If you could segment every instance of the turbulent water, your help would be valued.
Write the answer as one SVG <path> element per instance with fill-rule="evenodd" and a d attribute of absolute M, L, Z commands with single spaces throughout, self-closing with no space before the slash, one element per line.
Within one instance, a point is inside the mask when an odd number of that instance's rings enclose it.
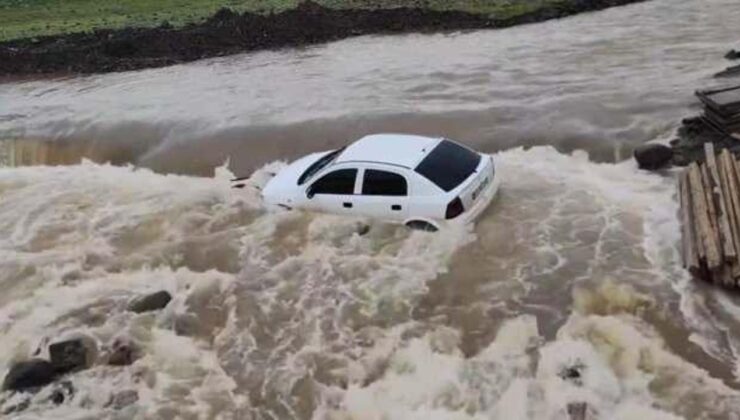
<path fill-rule="evenodd" d="M 736 0 L 655 0 L 607 11 L 510 29 L 447 34 L 362 37 L 320 46 L 230 57 L 156 70 L 0 85 L 0 131 L 7 168 L 0 168 L 0 370 L 56 340 L 84 333 L 104 347 L 124 335 L 140 345 L 142 356 L 130 367 L 97 366 L 69 376 L 76 393 L 61 405 L 50 403 L 48 389 L 34 396 L 29 407 L 9 418 L 436 419 L 566 419 L 569 403 L 587 402 L 589 419 L 737 419 L 740 405 L 740 298 L 691 281 L 680 265 L 674 174 L 645 174 L 626 158 L 634 144 L 670 138 L 681 118 L 694 112 L 693 89 L 718 83 L 710 75 L 726 66 L 721 55 L 739 42 L 740 10 Z M 227 185 L 232 174 L 253 173 L 249 184 L 262 185 L 267 172 L 304 153 L 336 147 L 365 133 L 382 131 L 447 135 L 494 154 L 502 180 L 500 194 L 475 227 L 431 234 L 373 222 L 318 214 L 264 212 L 256 189 L 234 192 Z M 133 297 L 164 289 L 175 299 L 161 312 L 135 314 L 124 310 Z M 114 393 L 136 390 L 139 401 L 121 408 L 111 403 Z M 24 400 L 25 395 L 0 394 L 2 411 Z M 361 223 L 371 223 L 369 234 L 358 235 Z"/>

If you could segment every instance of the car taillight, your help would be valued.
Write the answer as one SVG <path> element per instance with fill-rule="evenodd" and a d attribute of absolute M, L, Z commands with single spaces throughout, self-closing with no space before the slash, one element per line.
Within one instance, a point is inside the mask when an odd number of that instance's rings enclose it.
<path fill-rule="evenodd" d="M 446 211 L 446 219 L 453 219 L 463 213 L 465 209 L 460 198 L 458 196 L 448 204 Z"/>

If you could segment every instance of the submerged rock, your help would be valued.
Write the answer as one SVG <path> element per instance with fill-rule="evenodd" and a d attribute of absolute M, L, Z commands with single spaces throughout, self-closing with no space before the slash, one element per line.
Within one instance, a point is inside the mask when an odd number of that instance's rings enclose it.
<path fill-rule="evenodd" d="M 136 390 L 124 390 L 112 395 L 111 399 L 107 405 L 117 410 L 119 410 L 137 402 L 139 398 Z"/>
<path fill-rule="evenodd" d="M 584 403 L 569 403 L 567 406 L 567 411 L 569 416 L 571 420 L 586 420 L 587 410 L 588 406 Z"/>
<path fill-rule="evenodd" d="M 52 363 L 41 359 L 32 359 L 30 360 L 17 363 L 11 367 L 4 380 L 2 388 L 4 390 L 22 391 L 47 385 L 53 381 L 56 375 L 56 371 Z"/>
<path fill-rule="evenodd" d="M 127 338 L 117 338 L 112 342 L 107 359 L 107 364 L 115 366 L 125 366 L 130 365 L 140 356 L 140 349 L 133 341 Z"/>
<path fill-rule="evenodd" d="M 51 393 L 49 400 L 53 403 L 57 405 L 63 404 L 66 401 L 70 400 L 74 396 L 75 390 L 71 381 L 61 381 L 55 388 Z"/>
<path fill-rule="evenodd" d="M 363 224 L 358 225 L 357 232 L 359 236 L 363 236 L 370 232 L 370 225 L 366 224 L 363 223 Z"/>
<path fill-rule="evenodd" d="M 2 413 L 3 415 L 7 415 L 21 412 L 25 410 L 30 406 L 31 402 L 31 398 L 27 397 L 20 402 L 12 405 L 3 410 Z"/>
<path fill-rule="evenodd" d="M 583 372 L 586 366 L 581 363 L 577 363 L 573 365 L 564 367 L 559 373 L 558 376 L 565 381 L 569 382 L 577 386 L 583 386 Z"/>
<path fill-rule="evenodd" d="M 684 118 L 681 126 L 678 131 L 678 139 L 671 144 L 674 150 L 673 164 L 679 166 L 684 166 L 694 162 L 703 162 L 705 157 L 704 152 L 704 143 L 710 142 L 714 144 L 716 152 L 720 152 L 723 149 L 728 148 L 733 154 L 740 155 L 740 143 L 735 139 L 727 135 L 720 132 L 712 127 L 701 117 Z"/>
<path fill-rule="evenodd" d="M 49 347 L 50 361 L 57 373 L 62 374 L 73 372 L 85 369 L 92 365 L 97 354 L 97 346 L 94 340 L 84 336 L 84 338 L 77 338 L 51 344 Z"/>
<path fill-rule="evenodd" d="M 638 146 L 634 152 L 634 157 L 637 162 L 640 169 L 651 170 L 656 170 L 667 166 L 673 157 L 673 150 L 669 147 L 661 144 L 652 143 Z"/>
<path fill-rule="evenodd" d="M 166 291 L 160 291 L 155 293 L 137 298 L 129 304 L 128 309 L 133 312 L 140 313 L 159 310 L 167 306 L 167 304 L 171 301 L 172 297 L 170 293 Z"/>

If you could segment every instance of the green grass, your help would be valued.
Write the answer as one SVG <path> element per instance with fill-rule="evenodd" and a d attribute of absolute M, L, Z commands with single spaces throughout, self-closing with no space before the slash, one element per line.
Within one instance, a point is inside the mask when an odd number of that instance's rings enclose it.
<path fill-rule="evenodd" d="M 118 28 L 127 26 L 148 27 L 156 26 L 166 21 L 176 27 L 202 21 L 223 6 L 239 12 L 250 11 L 261 13 L 276 12 L 295 7 L 300 0 L 93 0 L 0 0 L 0 41 L 65 33 L 90 31 L 94 29 Z M 545 4 L 561 2 L 565 0 L 344 0 L 317 0 L 323 5 L 336 8 L 377 8 L 407 6 L 416 6 L 439 10 L 458 10 L 502 17 L 508 17 L 534 10 Z"/>

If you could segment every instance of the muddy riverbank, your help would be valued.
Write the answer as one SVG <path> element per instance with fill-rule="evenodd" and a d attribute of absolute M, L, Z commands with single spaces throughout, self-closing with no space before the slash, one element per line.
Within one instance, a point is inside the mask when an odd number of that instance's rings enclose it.
<path fill-rule="evenodd" d="M 275 14 L 264 15 L 251 13 L 238 14 L 225 8 L 201 24 L 192 24 L 182 28 L 174 28 L 166 23 L 156 28 L 126 28 L 16 40 L 0 43 L 0 77 L 12 75 L 90 73 L 123 71 L 164 66 L 247 51 L 305 45 L 365 34 L 439 31 L 505 27 L 563 17 L 579 13 L 632 3 L 643 0 L 575 0 L 548 4 L 531 12 L 505 17 L 498 17 L 455 11 L 436 11 L 414 6 L 390 9 L 331 9 L 312 2 L 305 2 L 296 8 Z"/>

